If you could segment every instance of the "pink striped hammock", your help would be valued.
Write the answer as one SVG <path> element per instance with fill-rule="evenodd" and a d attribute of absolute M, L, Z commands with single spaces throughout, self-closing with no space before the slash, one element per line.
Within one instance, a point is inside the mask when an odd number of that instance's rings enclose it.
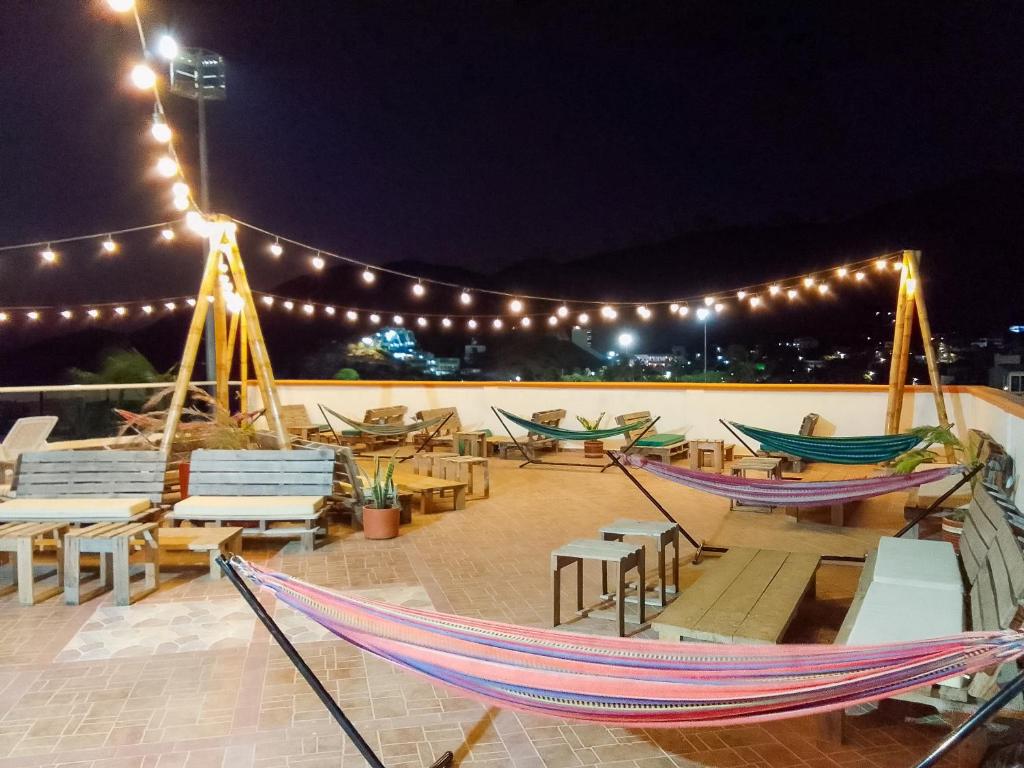
<path fill-rule="evenodd" d="M 538 714 L 621 726 L 666 727 L 728 725 L 804 716 L 885 698 L 963 674 L 1024 657 L 1024 631 L 975 632 L 921 641 L 869 646 L 816 645 L 752 646 L 687 643 L 587 635 L 507 624 L 403 607 L 330 591 L 235 558 L 232 562 L 240 573 L 328 630 L 369 653 L 486 703 Z"/>
<path fill-rule="evenodd" d="M 966 471 L 965 466 L 953 465 L 913 473 L 833 481 L 799 481 L 745 478 L 698 471 L 616 452 L 615 456 L 620 463 L 642 469 L 656 476 L 703 492 L 736 500 L 740 503 L 759 506 L 817 507 L 844 503 L 900 491 L 939 480 L 956 473 Z"/>

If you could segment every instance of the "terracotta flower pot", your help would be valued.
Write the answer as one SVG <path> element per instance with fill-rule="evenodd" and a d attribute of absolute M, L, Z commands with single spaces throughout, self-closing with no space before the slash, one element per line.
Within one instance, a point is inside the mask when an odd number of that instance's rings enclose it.
<path fill-rule="evenodd" d="M 363 510 L 363 527 L 365 539 L 383 540 L 397 537 L 399 533 L 400 515 L 400 509 L 396 507 L 382 509 L 366 506 Z"/>
<path fill-rule="evenodd" d="M 964 520 L 957 520 L 950 517 L 943 517 L 941 520 L 941 527 L 943 540 L 952 544 L 957 553 L 960 549 L 960 542 L 964 524 Z"/>
<path fill-rule="evenodd" d="M 584 456 L 588 458 L 602 458 L 604 455 L 604 445 L 602 440 L 588 440 L 584 442 Z"/>

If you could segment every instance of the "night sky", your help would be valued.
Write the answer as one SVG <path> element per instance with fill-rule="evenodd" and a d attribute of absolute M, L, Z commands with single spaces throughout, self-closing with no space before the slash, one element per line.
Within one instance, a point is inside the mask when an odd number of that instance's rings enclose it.
<path fill-rule="evenodd" d="M 844 217 L 918 190 L 987 171 L 1023 173 L 1021 130 L 1024 119 L 1024 6 L 1019 2 L 586 2 L 266 2 L 139 0 L 149 33 L 170 29 L 183 44 L 213 48 L 228 60 L 228 101 L 210 107 L 213 208 L 372 263 L 411 259 L 488 271 L 526 257 L 563 259 L 667 237 L 693 226 Z M 98 0 L 5 0 L 0 12 L 0 244 L 162 221 L 173 216 L 165 187 L 149 173 L 156 153 L 145 132 L 150 102 L 126 86 L 126 71 L 139 52 L 133 27 Z M 36 253 L 0 255 L 0 303 L 159 297 L 195 289 L 199 245 L 161 248 L 148 237 L 136 239 L 116 264 L 100 262 L 93 250 L 67 249 L 62 267 L 41 269 Z M 194 162 L 194 106 L 173 99 L 168 105 L 187 160 Z M 256 287 L 269 288 L 304 268 L 250 261 Z M 751 281 L 767 278 L 752 266 Z"/>

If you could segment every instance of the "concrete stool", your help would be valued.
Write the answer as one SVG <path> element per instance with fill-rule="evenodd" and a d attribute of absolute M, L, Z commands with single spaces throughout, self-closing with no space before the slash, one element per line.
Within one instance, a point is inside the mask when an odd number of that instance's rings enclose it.
<path fill-rule="evenodd" d="M 17 587 L 19 602 L 23 605 L 33 605 L 38 601 L 45 600 L 61 591 L 63 579 L 62 549 L 64 537 L 68 529 L 68 525 L 64 523 L 9 523 L 0 526 L 0 552 L 14 553 L 17 562 L 12 564 L 13 584 Z M 33 566 L 35 547 L 44 543 L 47 539 L 51 540 L 56 548 L 56 564 L 58 586 L 36 592 Z"/>
<path fill-rule="evenodd" d="M 560 605 L 561 569 L 573 563 L 577 564 L 577 612 L 583 611 L 583 561 L 588 560 L 600 561 L 602 570 L 602 594 L 608 595 L 608 584 L 607 566 L 609 562 L 618 564 L 618 586 L 615 595 L 617 628 L 619 636 L 625 636 L 625 610 L 626 572 L 636 568 L 642 591 L 644 569 L 644 547 L 627 544 L 623 542 L 596 540 L 576 540 L 553 551 L 551 557 L 553 600 L 553 627 L 560 624 Z M 638 623 L 643 625 L 645 621 L 645 601 L 641 590 L 638 602 Z"/>
<path fill-rule="evenodd" d="M 474 468 L 480 468 L 483 485 L 482 498 L 489 498 L 490 492 L 489 461 L 485 458 L 477 456 L 456 456 L 447 458 L 442 461 L 443 475 L 446 479 L 456 480 L 467 484 L 467 494 L 474 494 Z"/>
<path fill-rule="evenodd" d="M 69 605 L 79 605 L 81 600 L 80 583 L 80 556 L 84 553 L 94 553 L 100 555 L 100 573 L 101 589 L 113 587 L 116 606 L 127 606 L 157 589 L 159 580 L 159 530 L 158 523 L 115 522 L 94 524 L 68 533 L 65 537 L 65 602 Z M 129 558 L 132 545 L 141 545 L 145 555 L 145 586 L 133 596 L 130 592 L 130 571 Z"/>
<path fill-rule="evenodd" d="M 664 608 L 668 603 L 668 591 L 666 568 L 666 549 L 670 544 L 673 548 L 672 565 L 672 594 L 679 594 L 679 529 L 677 525 L 669 522 L 645 521 L 638 521 L 626 519 L 619 519 L 609 525 L 603 526 L 599 529 L 605 541 L 622 541 L 625 536 L 634 536 L 652 538 L 657 552 L 660 599 L 651 600 L 651 605 Z M 641 591 L 646 592 L 643 581 L 645 574 L 641 573 Z"/>

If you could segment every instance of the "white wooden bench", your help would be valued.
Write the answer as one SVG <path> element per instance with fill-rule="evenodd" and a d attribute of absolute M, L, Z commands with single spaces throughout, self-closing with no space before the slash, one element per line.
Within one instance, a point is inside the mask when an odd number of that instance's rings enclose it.
<path fill-rule="evenodd" d="M 217 525 L 237 525 L 243 521 L 255 521 L 257 527 L 244 527 L 243 537 L 299 538 L 305 551 L 314 550 L 316 534 L 323 532 L 320 526 L 325 510 L 325 501 L 334 491 L 335 451 L 325 447 L 293 450 L 197 450 L 191 455 L 190 496 L 176 504 L 170 516 L 173 520 Z"/>

